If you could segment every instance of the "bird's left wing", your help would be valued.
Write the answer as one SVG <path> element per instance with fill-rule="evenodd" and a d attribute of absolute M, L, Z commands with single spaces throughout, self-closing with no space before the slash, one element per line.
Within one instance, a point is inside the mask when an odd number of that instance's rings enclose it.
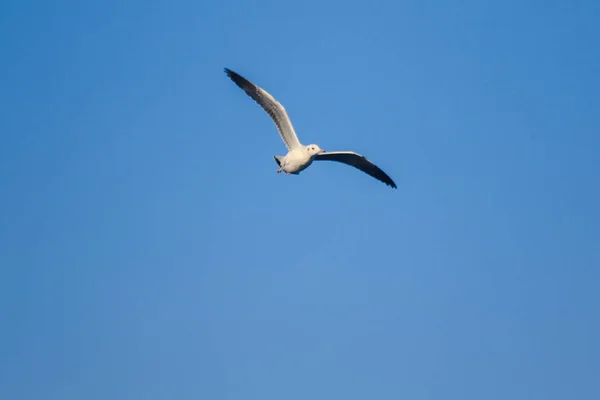
<path fill-rule="evenodd" d="M 298 139 L 290 119 L 284 107 L 271 95 L 266 91 L 230 69 L 225 68 L 225 72 L 234 83 L 246 92 L 246 94 L 256 101 L 273 120 L 284 143 L 289 151 L 301 145 Z"/>
<path fill-rule="evenodd" d="M 339 151 L 337 152 L 328 152 L 320 153 L 314 157 L 315 161 L 325 160 L 343 163 L 354 167 L 377 179 L 393 188 L 398 188 L 394 182 L 386 173 L 366 158 L 358 153 L 347 151 Z"/>

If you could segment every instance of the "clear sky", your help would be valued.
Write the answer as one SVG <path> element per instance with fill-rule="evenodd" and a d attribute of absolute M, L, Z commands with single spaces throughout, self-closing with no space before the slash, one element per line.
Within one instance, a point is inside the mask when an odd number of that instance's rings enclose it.
<path fill-rule="evenodd" d="M 181 399 L 301 399 L 596 400 L 600 398 L 600 68 L 598 1 L 314 1 L 112 1 L 104 2 L 4 0 L 0 6 L 0 399 L 10 400 Z M 269 90 L 287 108 L 301 141 L 330 150 L 354 150 L 374 161 L 398 183 L 397 191 L 352 168 L 337 163 L 316 163 L 298 176 L 279 175 L 272 155 L 286 153 L 271 119 L 223 73 L 226 66 Z"/>

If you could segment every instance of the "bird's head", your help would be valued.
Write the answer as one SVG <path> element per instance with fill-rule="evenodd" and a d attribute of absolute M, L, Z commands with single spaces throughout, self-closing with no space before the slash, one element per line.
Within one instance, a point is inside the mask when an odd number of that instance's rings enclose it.
<path fill-rule="evenodd" d="M 326 151 L 322 149 L 317 145 L 315 144 L 310 144 L 305 147 L 309 155 L 314 156 L 320 153 L 324 153 Z"/>

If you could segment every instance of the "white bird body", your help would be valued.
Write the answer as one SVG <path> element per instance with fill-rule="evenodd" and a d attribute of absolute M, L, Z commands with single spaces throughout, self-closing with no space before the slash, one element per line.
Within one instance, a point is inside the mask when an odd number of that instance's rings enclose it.
<path fill-rule="evenodd" d="M 293 174 L 297 175 L 311 165 L 316 155 L 320 153 L 324 153 L 324 150 L 320 149 L 317 145 L 307 145 L 309 146 L 300 145 L 287 152 L 286 156 L 275 156 L 275 158 L 280 167 L 279 172 L 283 171 L 289 174 Z"/>
<path fill-rule="evenodd" d="M 312 164 L 312 156 L 308 153 L 304 147 L 298 147 L 288 152 L 284 157 L 282 157 L 279 159 L 281 163 L 280 165 L 281 169 L 289 174 L 298 174 Z"/>
<path fill-rule="evenodd" d="M 288 175 L 292 174 L 297 175 L 311 165 L 314 161 L 323 160 L 340 162 L 354 167 L 385 183 L 393 188 L 397 187 L 391 178 L 374 164 L 361 155 L 350 151 L 325 152 L 317 144 L 304 145 L 299 141 L 285 109 L 277 100 L 266 91 L 230 69 L 225 68 L 225 72 L 234 83 L 241 88 L 265 110 L 273 120 L 282 139 L 288 150 L 286 156 L 274 156 L 275 160 L 279 166 L 277 173 L 284 172 Z"/>

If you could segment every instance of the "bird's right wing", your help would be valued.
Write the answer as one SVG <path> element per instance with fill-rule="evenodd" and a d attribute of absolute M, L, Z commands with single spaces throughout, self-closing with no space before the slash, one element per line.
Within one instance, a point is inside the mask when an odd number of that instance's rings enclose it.
<path fill-rule="evenodd" d="M 340 162 L 354 167 L 377 179 L 393 188 L 398 188 L 394 182 L 386 173 L 366 158 L 358 153 L 347 151 L 339 151 L 337 152 L 326 152 L 317 154 L 314 158 L 315 161 L 324 160 Z"/>
<path fill-rule="evenodd" d="M 234 83 L 241 88 L 254 100 L 262 107 L 273 120 L 286 147 L 291 150 L 301 145 L 300 144 L 293 127 L 284 107 L 272 96 L 266 91 L 230 69 L 225 68 L 225 72 Z"/>

